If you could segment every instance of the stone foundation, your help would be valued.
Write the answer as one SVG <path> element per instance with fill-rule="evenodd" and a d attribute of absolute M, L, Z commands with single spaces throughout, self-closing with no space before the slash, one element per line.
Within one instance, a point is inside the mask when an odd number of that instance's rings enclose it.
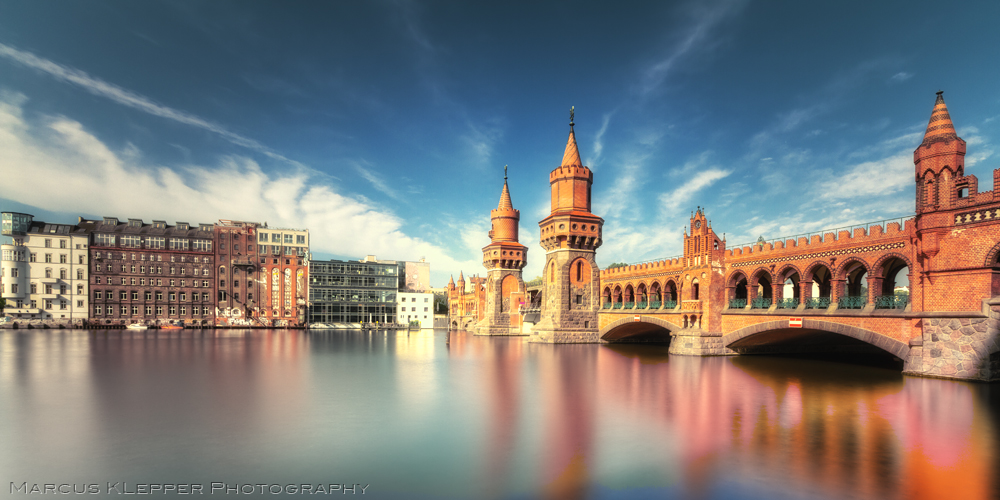
<path fill-rule="evenodd" d="M 672 334 L 669 350 L 669 354 L 697 356 L 713 356 L 736 355 L 737 353 L 731 349 L 726 348 L 722 343 L 722 338 L 721 334 L 715 334 L 697 329 L 689 329 L 691 328 L 678 331 Z"/>
<path fill-rule="evenodd" d="M 922 338 L 910 341 L 910 353 L 904 367 L 904 373 L 914 375 L 969 380 L 987 381 L 991 382 L 1000 381 L 1000 299 L 995 303 L 991 299 L 984 308 L 988 311 L 988 318 L 928 318 L 922 320 Z"/>
<path fill-rule="evenodd" d="M 528 339 L 529 342 L 538 343 L 551 343 L 555 344 L 562 343 L 601 343 L 597 330 L 571 330 L 561 329 L 557 331 L 550 330 L 544 331 L 535 328 Z"/>

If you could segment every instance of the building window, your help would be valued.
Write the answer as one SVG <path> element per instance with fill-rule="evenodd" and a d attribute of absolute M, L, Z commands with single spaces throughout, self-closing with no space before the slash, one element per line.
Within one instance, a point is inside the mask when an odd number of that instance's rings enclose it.
<path fill-rule="evenodd" d="M 123 277 L 121 279 L 121 285 L 126 285 L 127 283 L 127 279 Z"/>
<path fill-rule="evenodd" d="M 202 301 L 206 301 L 206 303 L 209 299 L 209 294 L 207 293 L 203 293 L 202 296 Z"/>
<path fill-rule="evenodd" d="M 119 296 L 120 296 L 120 300 L 127 300 L 127 292 L 125 291 L 120 291 Z"/>
<path fill-rule="evenodd" d="M 98 276 L 96 277 L 95 278 L 95 284 L 100 284 L 101 282 L 101 278 L 102 277 Z M 110 277 L 109 279 L 109 284 L 110 282 Z"/>
<path fill-rule="evenodd" d="M 103 292 L 99 290 L 98 290 L 94 292 L 95 301 L 97 299 L 102 299 Z"/>
<path fill-rule="evenodd" d="M 82 285 L 77 285 L 77 295 L 81 295 L 84 293 L 83 289 L 83 285 L 81 284 Z"/>
<path fill-rule="evenodd" d="M 85 255 L 79 255 L 78 258 L 78 264 L 85 264 Z"/>
<path fill-rule="evenodd" d="M 163 306 L 156 306 L 156 314 L 157 316 L 161 316 L 163 313 Z"/>
<path fill-rule="evenodd" d="M 139 298 L 139 292 L 137 291 L 132 291 L 131 294 L 131 299 L 134 300 L 138 300 Z"/>
<path fill-rule="evenodd" d="M 77 275 L 76 279 L 80 280 L 84 279 L 83 273 L 83 269 L 77 269 Z"/>
<path fill-rule="evenodd" d="M 175 292 L 169 292 L 169 296 L 168 294 L 169 299 L 167 300 L 171 301 L 175 301 L 176 296 Z"/>
<path fill-rule="evenodd" d="M 94 308 L 95 315 L 103 315 L 103 306 L 99 305 L 95 305 Z"/>
<path fill-rule="evenodd" d="M 183 292 L 181 292 L 180 295 L 180 301 L 186 301 L 187 299 L 187 294 Z"/>
<path fill-rule="evenodd" d="M 36 254 L 34 253 L 30 253 L 29 256 L 29 262 L 33 263 L 36 262 Z"/>
<path fill-rule="evenodd" d="M 52 309 L 52 300 L 50 299 L 44 299 L 44 308 L 48 310 Z"/>
<path fill-rule="evenodd" d="M 141 286 L 145 286 L 146 282 L 145 278 L 140 278 L 139 281 L 139 285 Z"/>
<path fill-rule="evenodd" d="M 80 308 L 84 307 L 84 301 L 82 300 L 78 300 L 76 306 L 76 307 Z"/>
<path fill-rule="evenodd" d="M 65 269 L 60 269 L 59 275 L 60 273 L 60 279 L 66 279 L 67 277 L 67 270 Z"/>
<path fill-rule="evenodd" d="M 131 306 L 131 315 L 134 316 L 138 316 L 139 314 L 139 306 Z"/>
<path fill-rule="evenodd" d="M 145 306 L 144 311 L 145 311 L 145 315 L 147 315 L 147 316 L 152 314 L 152 306 Z"/>
<path fill-rule="evenodd" d="M 129 278 L 129 284 L 133 286 L 137 285 L 136 284 L 136 278 Z"/>
<path fill-rule="evenodd" d="M 52 254 L 45 254 L 45 262 L 47 263 L 51 263 L 52 261 Z"/>
<path fill-rule="evenodd" d="M 147 301 L 152 299 L 152 292 L 148 291 L 145 291 L 144 294 L 144 299 L 147 300 Z"/>
<path fill-rule="evenodd" d="M 161 291 L 156 291 L 156 300 L 158 301 L 163 300 L 163 292 Z"/>
<path fill-rule="evenodd" d="M 32 294 L 36 294 L 37 292 L 37 284 L 33 283 L 31 283 L 30 286 L 30 293 Z"/>
<path fill-rule="evenodd" d="M 172 316 L 176 315 L 176 306 L 171 305 L 170 307 L 169 305 L 169 315 Z"/>
<path fill-rule="evenodd" d="M 51 284 L 46 284 L 45 287 L 45 294 L 51 294 L 53 293 Z"/>
<path fill-rule="evenodd" d="M 186 315 L 186 306 L 180 306 L 180 315 L 182 316 Z"/>
<path fill-rule="evenodd" d="M 45 239 L 44 242 L 44 246 L 47 248 L 51 248 L 52 246 L 52 239 Z"/>

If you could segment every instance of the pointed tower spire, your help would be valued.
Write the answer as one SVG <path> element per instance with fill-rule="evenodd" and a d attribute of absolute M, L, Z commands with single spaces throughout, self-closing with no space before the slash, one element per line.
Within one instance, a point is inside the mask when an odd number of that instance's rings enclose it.
<path fill-rule="evenodd" d="M 458 282 L 464 282 L 464 276 L 462 271 L 460 271 L 460 276 Z"/>
<path fill-rule="evenodd" d="M 455 282 L 454 279 L 453 275 L 450 276 L 449 284 L 448 282 L 449 287 L 454 287 Z"/>
<path fill-rule="evenodd" d="M 570 121 L 570 126 L 571 128 L 568 140 L 562 161 L 561 166 L 582 166 L 582 162 L 579 153 L 574 130 L 574 122 L 575 108 L 571 106 Z"/>
<path fill-rule="evenodd" d="M 498 204 L 497 210 L 513 210 L 513 207 L 507 183 L 507 167 L 505 164 L 504 171 L 504 184 L 501 195 L 500 200 Z"/>
<path fill-rule="evenodd" d="M 936 142 L 945 142 L 957 139 L 958 137 L 943 97 L 943 91 L 938 91 L 936 101 L 921 146 L 926 146 Z"/>

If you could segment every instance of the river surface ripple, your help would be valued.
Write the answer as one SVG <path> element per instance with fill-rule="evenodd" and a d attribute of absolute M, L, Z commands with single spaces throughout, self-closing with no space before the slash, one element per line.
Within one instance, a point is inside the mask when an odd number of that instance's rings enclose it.
<path fill-rule="evenodd" d="M 202 484 L 206 495 L 227 493 L 211 490 L 213 482 L 238 489 L 252 483 L 257 497 L 273 496 L 275 484 L 282 494 L 354 485 L 370 498 L 843 498 L 880 499 L 1000 498 L 996 471 L 1000 470 L 1000 386 L 908 377 L 894 370 L 826 361 L 759 356 L 698 358 L 668 355 L 664 345 L 535 345 L 518 338 L 487 338 L 443 331 L 368 333 L 357 331 L 208 330 L 162 332 L 38 330 L 3 330 L 0 341 L 0 496 L 31 497 L 12 488 L 37 484 L 98 485 L 104 497 L 108 484 Z"/>

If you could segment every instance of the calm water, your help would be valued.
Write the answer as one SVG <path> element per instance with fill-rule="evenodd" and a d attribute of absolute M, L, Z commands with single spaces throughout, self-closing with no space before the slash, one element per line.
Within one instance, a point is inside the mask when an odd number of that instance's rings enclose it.
<path fill-rule="evenodd" d="M 201 485 L 208 496 L 214 482 L 266 491 L 292 484 L 358 484 L 356 494 L 377 498 L 928 498 L 1000 498 L 996 471 L 1000 470 L 1000 386 L 905 377 L 891 370 L 819 361 L 767 357 L 709 358 L 667 356 L 665 346 L 529 345 L 518 339 L 491 339 L 443 332 L 393 333 L 270 331 L 95 332 L 0 331 L 0 496 L 29 497 L 10 490 L 10 484 L 96 484 L 103 496 L 110 481 L 123 493 L 141 483 Z"/>

